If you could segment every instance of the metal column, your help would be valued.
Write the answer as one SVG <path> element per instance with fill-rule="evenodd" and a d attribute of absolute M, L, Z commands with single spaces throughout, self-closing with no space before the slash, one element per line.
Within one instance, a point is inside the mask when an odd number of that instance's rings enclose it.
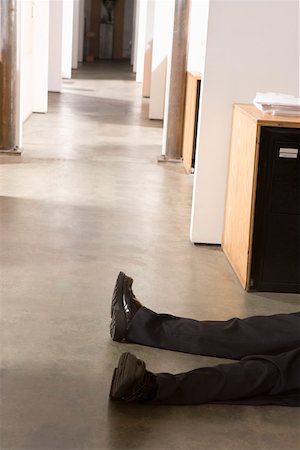
<path fill-rule="evenodd" d="M 185 95 L 187 62 L 188 36 L 189 20 L 190 0 L 175 0 L 174 28 L 173 35 L 172 57 L 170 81 L 170 89 L 168 117 L 166 135 L 166 151 L 165 160 L 180 160 L 182 155 L 182 145 L 184 118 Z"/>
<path fill-rule="evenodd" d="M 0 152 L 5 151 L 17 151 L 16 144 L 17 118 L 17 29 L 17 19 L 16 6 L 17 0 L 0 0 L 0 113 Z"/>

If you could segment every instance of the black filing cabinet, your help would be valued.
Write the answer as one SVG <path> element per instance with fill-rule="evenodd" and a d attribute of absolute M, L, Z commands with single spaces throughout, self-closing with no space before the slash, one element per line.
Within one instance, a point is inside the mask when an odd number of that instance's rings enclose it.
<path fill-rule="evenodd" d="M 261 131 L 255 208 L 250 281 L 250 290 L 281 292 L 295 292 L 300 293 L 300 129 L 292 128 L 268 127 L 262 127 Z"/>

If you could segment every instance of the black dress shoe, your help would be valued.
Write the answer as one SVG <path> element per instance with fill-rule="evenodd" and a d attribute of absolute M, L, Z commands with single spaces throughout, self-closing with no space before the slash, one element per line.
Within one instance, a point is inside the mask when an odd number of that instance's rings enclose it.
<path fill-rule="evenodd" d="M 137 299 L 133 293 L 131 288 L 133 281 L 133 279 L 127 276 L 122 272 L 120 272 L 117 279 L 114 290 L 112 299 L 111 310 L 111 319 L 110 330 L 111 338 L 116 341 L 120 341 L 126 338 L 126 332 L 130 322 L 135 314 L 142 305 Z"/>
<path fill-rule="evenodd" d="M 114 372 L 110 392 L 110 398 L 116 400 L 122 400 L 126 402 L 142 402 L 147 400 L 151 400 L 155 397 L 157 389 L 156 379 L 155 375 L 146 370 L 145 362 L 137 358 L 132 354 L 128 352 L 121 354 L 118 365 Z"/>

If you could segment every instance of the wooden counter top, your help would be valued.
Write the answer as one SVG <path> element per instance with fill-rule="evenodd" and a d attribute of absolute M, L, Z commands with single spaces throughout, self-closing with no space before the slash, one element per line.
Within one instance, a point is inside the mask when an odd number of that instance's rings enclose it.
<path fill-rule="evenodd" d="M 234 104 L 234 108 L 246 114 L 260 125 L 267 126 L 279 126 L 284 127 L 287 123 L 289 128 L 295 127 L 296 128 L 300 127 L 300 117 L 287 115 L 283 116 L 284 115 L 274 115 L 262 112 L 254 105 L 248 104 Z"/>

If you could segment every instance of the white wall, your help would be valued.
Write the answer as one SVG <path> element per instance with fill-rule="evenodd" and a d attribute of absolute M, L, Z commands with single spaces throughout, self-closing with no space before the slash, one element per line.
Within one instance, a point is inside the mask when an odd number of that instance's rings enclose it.
<path fill-rule="evenodd" d="M 46 113 L 48 108 L 48 54 L 49 32 L 49 0 L 26 0 L 19 3 L 21 19 L 21 67 L 20 71 L 21 81 L 21 87 L 20 91 L 22 110 L 22 121 L 26 120 L 32 112 Z"/>
<path fill-rule="evenodd" d="M 153 41 L 151 77 L 150 99 L 149 108 L 149 119 L 163 119 L 164 115 L 164 111 L 166 84 L 167 66 L 171 62 L 172 44 L 174 18 L 175 0 L 155 0 L 154 18 Z"/>
<path fill-rule="evenodd" d="M 147 0 L 147 6 L 145 38 L 145 49 L 144 62 L 143 85 L 143 97 L 150 97 L 151 81 L 152 54 L 153 46 L 154 24 L 155 0 Z"/>
<path fill-rule="evenodd" d="M 73 42 L 72 44 L 73 38 L 73 14 L 74 0 L 63 0 L 63 19 L 62 42 L 62 78 L 71 78 L 72 68 L 72 50 Z"/>
<path fill-rule="evenodd" d="M 22 63 L 21 58 L 21 39 L 22 35 L 21 24 L 22 21 L 21 16 L 21 9 L 20 0 L 17 0 L 17 39 L 16 60 L 17 58 L 16 65 L 16 72 L 17 70 L 16 79 L 16 87 L 17 91 L 16 108 L 17 113 L 16 128 L 16 146 L 22 149 L 23 141 L 23 120 L 21 92 L 21 67 Z"/>
<path fill-rule="evenodd" d="M 79 38 L 80 16 L 80 0 L 74 0 L 73 11 L 73 29 L 72 50 L 72 69 L 77 69 L 78 67 L 78 57 L 79 49 L 78 51 L 79 43 Z"/>
<path fill-rule="evenodd" d="M 137 60 L 137 56 L 138 36 L 138 24 L 139 10 L 140 4 L 139 0 L 134 0 L 133 16 L 133 20 L 132 41 L 132 46 L 131 63 L 133 67 L 133 72 L 136 72 Z"/>
<path fill-rule="evenodd" d="M 63 14 L 63 0 L 50 0 L 49 21 L 49 53 L 48 90 L 55 92 L 60 92 L 62 88 L 62 33 L 63 20 L 62 22 Z"/>
<path fill-rule="evenodd" d="M 153 41 L 154 31 L 154 25 L 155 5 L 155 0 L 147 0 L 147 12 L 146 23 L 145 38 L 146 44 Z"/>
<path fill-rule="evenodd" d="M 146 37 L 146 30 L 147 8 L 147 0 L 138 0 L 137 15 L 136 17 L 137 23 L 136 39 L 137 43 L 135 72 L 136 70 L 136 82 L 143 82 L 144 62 L 145 53 Z"/>
<path fill-rule="evenodd" d="M 33 18 L 34 14 L 34 4 L 32 0 L 27 0 L 26 2 L 22 1 L 19 4 L 20 11 L 21 33 L 20 40 L 21 52 L 20 59 L 21 57 L 20 76 L 21 77 L 20 84 L 21 120 L 24 121 L 29 117 L 33 110 L 33 74 L 34 56 L 33 54 L 34 22 Z"/>
<path fill-rule="evenodd" d="M 190 0 L 190 12 L 188 46 L 188 58 L 187 67 L 189 71 L 194 71 L 202 73 L 204 66 L 206 44 L 207 26 L 208 20 L 209 0 Z"/>
<path fill-rule="evenodd" d="M 22 148 L 22 134 L 23 122 L 34 112 L 43 113 L 47 112 L 48 106 L 48 52 L 49 30 L 49 0 L 18 0 L 17 7 L 17 19 L 18 23 L 17 32 L 17 107 L 18 114 L 17 125 L 17 145 Z"/>
<path fill-rule="evenodd" d="M 33 65 L 32 80 L 34 88 L 33 91 L 33 104 L 32 106 L 33 112 L 46 113 L 48 109 L 48 58 L 49 36 L 49 0 L 34 0 L 33 29 Z"/>
<path fill-rule="evenodd" d="M 206 53 L 202 85 L 194 186 L 191 231 L 191 241 L 201 243 L 220 243 L 222 234 L 226 185 L 233 103 L 251 103 L 257 91 L 276 91 L 299 96 L 299 1 L 280 0 L 258 1 L 245 0 L 239 1 L 225 1 L 210 0 Z"/>

